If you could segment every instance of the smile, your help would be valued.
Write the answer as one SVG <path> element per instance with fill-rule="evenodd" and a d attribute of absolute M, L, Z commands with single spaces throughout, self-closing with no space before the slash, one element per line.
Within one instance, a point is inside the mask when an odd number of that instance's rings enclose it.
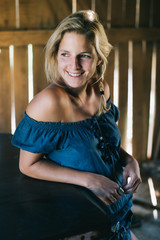
<path fill-rule="evenodd" d="M 74 73 L 66 72 L 72 77 L 77 77 L 81 76 L 84 72 L 80 73 Z"/>

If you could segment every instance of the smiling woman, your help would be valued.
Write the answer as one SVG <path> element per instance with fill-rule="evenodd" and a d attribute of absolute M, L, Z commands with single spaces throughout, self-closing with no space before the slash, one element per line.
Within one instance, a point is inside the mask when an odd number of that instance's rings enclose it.
<path fill-rule="evenodd" d="M 61 76 L 61 78 L 59 81 L 65 82 L 66 85 L 71 88 L 79 88 L 85 86 L 87 86 L 88 81 L 91 80 L 91 79 L 96 71 L 96 67 L 100 64 L 100 60 L 98 60 L 98 57 L 94 47 L 92 45 L 83 34 L 78 34 L 74 32 L 70 32 L 72 33 L 65 33 L 63 37 L 59 46 L 57 61 L 58 59 L 58 70 Z"/>
<path fill-rule="evenodd" d="M 92 11 L 81 11 L 73 14 L 64 19 L 59 25 L 49 40 L 46 46 L 46 58 L 45 63 L 46 71 L 46 75 L 51 84 L 46 88 L 34 97 L 27 107 L 24 118 L 19 124 L 12 139 L 12 143 L 16 146 L 20 148 L 20 154 L 19 165 L 22 173 L 34 178 L 51 181 L 61 182 L 79 185 L 88 188 L 101 199 L 106 213 L 109 229 L 106 235 L 106 239 L 118 240 L 135 240 L 136 238 L 129 230 L 132 214 L 131 210 L 132 202 L 132 195 L 138 188 L 141 181 L 138 162 L 121 148 L 121 137 L 116 122 L 119 118 L 119 110 L 111 101 L 108 83 L 104 82 L 104 74 L 106 69 L 107 59 L 112 46 L 109 43 L 103 27 L 99 21 L 96 13 Z"/>

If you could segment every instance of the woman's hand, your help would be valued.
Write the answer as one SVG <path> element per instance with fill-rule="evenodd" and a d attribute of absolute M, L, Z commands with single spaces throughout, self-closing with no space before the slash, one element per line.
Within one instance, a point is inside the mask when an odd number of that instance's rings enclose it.
<path fill-rule="evenodd" d="M 117 191 L 118 190 L 120 186 L 115 182 L 104 176 L 98 174 L 92 173 L 88 173 L 88 188 L 94 193 L 103 201 L 108 205 L 114 203 L 121 198 Z"/>
<path fill-rule="evenodd" d="M 125 191 L 125 194 L 132 194 L 136 192 L 141 182 L 142 182 L 140 174 L 140 170 L 139 165 L 137 161 L 137 160 L 127 153 L 122 149 L 121 150 L 120 156 L 123 157 L 123 161 L 125 161 L 125 165 L 124 169 L 123 176 L 122 186 Z"/>

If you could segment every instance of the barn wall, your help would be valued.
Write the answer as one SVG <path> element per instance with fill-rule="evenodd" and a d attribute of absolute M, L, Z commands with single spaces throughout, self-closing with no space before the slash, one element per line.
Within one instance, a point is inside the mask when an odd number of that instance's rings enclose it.
<path fill-rule="evenodd" d="M 158 131 L 160 123 L 160 108 L 158 108 L 160 101 L 160 69 L 158 66 L 160 62 L 160 0 L 52 0 L 1 0 L 0 3 L 0 132 L 11 132 L 14 124 L 11 120 L 15 116 L 16 126 L 23 117 L 24 112 L 29 100 L 28 73 L 29 64 L 28 61 L 28 45 L 33 47 L 33 83 L 34 89 L 33 96 L 47 85 L 46 78 L 44 72 L 44 52 L 45 44 L 59 22 L 65 17 L 76 10 L 89 9 L 95 10 L 99 15 L 101 21 L 104 26 L 109 39 L 114 48 L 110 55 L 106 75 L 105 77 L 110 86 L 112 99 L 114 102 L 115 74 L 117 71 L 118 87 L 118 105 L 120 109 L 121 117 L 118 123 L 122 136 L 122 145 L 126 150 L 128 141 L 127 134 L 128 104 L 128 99 L 131 99 L 133 103 L 133 112 L 132 137 L 133 155 L 141 162 L 147 159 L 147 152 L 149 119 L 151 80 L 155 77 L 155 101 L 156 105 L 155 116 L 155 126 L 153 138 L 153 149 L 152 156 L 157 148 Z M 128 92 L 129 75 L 132 82 L 132 92 Z"/>

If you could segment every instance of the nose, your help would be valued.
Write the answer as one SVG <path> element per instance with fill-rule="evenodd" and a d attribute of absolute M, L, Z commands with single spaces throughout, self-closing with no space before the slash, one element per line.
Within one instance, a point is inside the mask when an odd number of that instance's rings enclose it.
<path fill-rule="evenodd" d="M 70 65 L 72 69 L 73 70 L 77 70 L 81 68 L 80 59 L 77 57 L 72 57 L 70 64 Z"/>

